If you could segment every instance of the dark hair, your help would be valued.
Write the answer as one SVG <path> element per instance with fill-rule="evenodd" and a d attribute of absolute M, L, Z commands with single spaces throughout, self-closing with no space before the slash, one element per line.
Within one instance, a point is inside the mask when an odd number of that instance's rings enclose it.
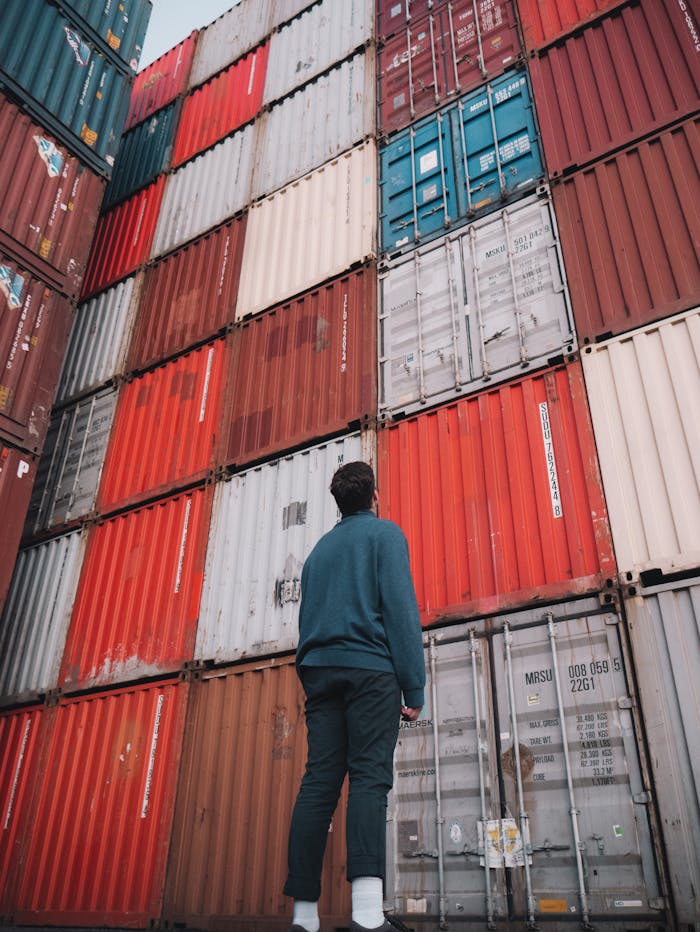
<path fill-rule="evenodd" d="M 342 465 L 335 473 L 331 481 L 330 490 L 343 516 L 365 509 L 371 509 L 373 502 L 373 496 L 375 488 L 375 477 L 372 469 L 367 463 L 356 461 Z"/>

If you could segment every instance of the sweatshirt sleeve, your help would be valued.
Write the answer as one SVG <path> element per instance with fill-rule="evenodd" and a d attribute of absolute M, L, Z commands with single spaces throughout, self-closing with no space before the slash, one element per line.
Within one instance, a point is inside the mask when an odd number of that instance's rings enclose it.
<path fill-rule="evenodd" d="M 424 706 L 424 690 L 426 678 L 421 626 L 415 592 L 411 575 L 407 540 L 398 525 L 386 522 L 378 553 L 378 573 L 383 621 L 393 665 L 404 697 L 404 704 L 411 709 Z"/>

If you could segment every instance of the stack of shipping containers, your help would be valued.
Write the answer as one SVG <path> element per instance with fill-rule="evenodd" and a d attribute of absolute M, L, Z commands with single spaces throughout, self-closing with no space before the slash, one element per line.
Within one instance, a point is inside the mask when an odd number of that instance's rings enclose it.
<path fill-rule="evenodd" d="M 687 0 L 347 0 L 245 0 L 138 74 L 89 262 L 34 260 L 31 271 L 68 304 L 80 296 L 50 424 L 44 400 L 45 446 L 15 445 L 38 476 L 0 630 L 2 840 L 0 914 L 20 924 L 286 929 L 290 906 L 283 895 L 288 820 L 304 762 L 303 700 L 293 667 L 301 567 L 315 541 L 338 517 L 327 486 L 339 463 L 364 458 L 377 468 L 381 516 L 397 521 L 407 535 L 426 644 L 427 704 L 420 721 L 401 726 L 388 822 L 387 905 L 415 928 L 602 928 L 615 932 L 688 928 L 700 924 L 699 741 L 700 453 L 695 410 L 700 403 L 700 182 L 697 169 L 700 60 L 697 17 Z M 348 926 L 349 900 L 341 819 L 331 827 L 320 911 L 329 928 Z"/>

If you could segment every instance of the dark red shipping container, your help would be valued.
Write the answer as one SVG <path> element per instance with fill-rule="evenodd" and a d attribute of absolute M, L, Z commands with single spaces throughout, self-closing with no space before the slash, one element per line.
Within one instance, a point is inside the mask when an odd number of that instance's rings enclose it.
<path fill-rule="evenodd" d="M 576 326 L 580 343 L 627 331 L 700 304 L 700 116 L 563 179 L 553 186 L 553 199 Z"/>
<path fill-rule="evenodd" d="M 266 74 L 269 46 L 266 42 L 240 59 L 214 78 L 192 91 L 184 100 L 173 150 L 172 163 L 173 167 L 180 165 L 196 154 L 206 149 L 255 117 L 260 111 Z"/>
<path fill-rule="evenodd" d="M 247 214 L 243 214 L 148 267 L 145 272 L 138 314 L 130 345 L 127 370 L 137 370 L 215 334 L 234 321 L 247 219 Z"/>
<path fill-rule="evenodd" d="M 525 44 L 528 51 L 541 47 L 591 21 L 607 11 L 628 0 L 516 0 Z"/>
<path fill-rule="evenodd" d="M 226 416 L 229 431 L 225 455 L 226 463 L 239 465 L 347 429 L 348 425 L 376 412 L 376 266 L 372 264 L 322 285 L 291 301 L 250 319 L 234 331 L 230 376 L 226 394 L 229 404 Z"/>
<path fill-rule="evenodd" d="M 6 445 L 0 441 L 0 513 L 2 524 L 2 533 L 0 533 L 0 615 L 1 615 L 7 595 L 36 475 L 37 457 L 20 451 Z"/>
<path fill-rule="evenodd" d="M 377 0 L 376 4 L 377 12 L 377 24 L 378 38 L 383 40 L 402 30 L 411 21 L 416 22 L 428 15 L 429 12 L 446 7 L 449 0 Z"/>
<path fill-rule="evenodd" d="M 474 395 L 380 429 L 378 436 L 378 486 L 380 493 L 380 516 L 398 522 L 407 536 L 420 612 L 424 624 L 490 613 L 533 602 L 545 602 L 604 589 L 616 578 L 616 565 L 580 363 L 573 363 Z"/>
<path fill-rule="evenodd" d="M 537 55 L 530 61 L 530 72 L 549 176 L 573 170 L 696 112 L 700 104 L 700 60 L 697 22 L 689 22 L 679 3 L 654 0 L 635 0 Z"/>
<path fill-rule="evenodd" d="M 187 38 L 145 68 L 136 75 L 131 93 L 128 112 L 124 128 L 125 132 L 178 97 L 186 91 L 198 32 L 194 30 Z"/>

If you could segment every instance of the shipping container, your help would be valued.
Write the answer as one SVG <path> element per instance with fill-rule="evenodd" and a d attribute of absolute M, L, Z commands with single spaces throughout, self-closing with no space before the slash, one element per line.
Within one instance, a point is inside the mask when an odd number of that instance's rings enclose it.
<path fill-rule="evenodd" d="M 266 42 L 212 79 L 189 93 L 184 99 L 175 142 L 172 163 L 176 167 L 214 144 L 254 118 L 260 111 L 270 45 Z"/>
<path fill-rule="evenodd" d="M 271 33 L 275 32 L 281 26 L 287 23 L 294 18 L 319 1 L 317 0 L 274 0 L 274 3 L 267 0 L 254 0 L 256 7 L 260 7 L 265 5 L 265 3 L 269 3 L 267 12 L 268 20 L 267 31 Z M 250 0 L 247 6 L 251 6 Z"/>
<path fill-rule="evenodd" d="M 307 449 L 238 474 L 217 484 L 208 546 L 203 597 L 195 651 L 195 659 L 222 662 L 292 650 L 296 646 L 301 567 L 319 538 L 334 526 L 340 515 L 328 489 L 333 473 L 344 462 L 372 459 L 372 432 L 365 431 Z"/>
<path fill-rule="evenodd" d="M 206 673 L 191 686 L 164 901 L 163 916 L 170 923 L 196 928 L 242 929 L 288 930 L 292 902 L 281 893 L 286 876 L 286 836 L 306 757 L 306 735 L 303 710 L 304 697 L 292 660 L 288 659 Z M 319 909 L 324 924 L 346 927 L 350 913 L 350 886 L 346 880 L 345 808 L 348 794 L 344 789 L 329 833 Z"/>
<path fill-rule="evenodd" d="M 170 251 L 230 218 L 248 204 L 255 151 L 254 145 L 255 131 L 253 123 L 245 127 L 168 176 L 151 252 L 152 259 Z"/>
<path fill-rule="evenodd" d="M 79 294 L 104 191 L 104 180 L 83 165 L 8 99 L 0 94 L 0 201 L 2 208 L 0 219 L 0 244 L 27 265 L 34 268 L 43 280 L 62 293 L 75 297 Z"/>
<path fill-rule="evenodd" d="M 540 605 L 522 613 L 433 632 L 426 653 L 428 681 L 426 708 L 417 722 L 401 724 L 396 754 L 394 791 L 390 797 L 387 894 L 397 911 L 413 927 L 535 928 L 563 932 L 576 926 L 622 932 L 671 929 L 659 886 L 642 752 L 635 737 L 636 697 L 628 667 L 622 622 L 613 605 L 602 607 L 595 598 L 557 605 Z"/>
<path fill-rule="evenodd" d="M 544 366 L 577 349 L 553 210 L 548 196 L 532 196 L 509 207 L 382 265 L 380 272 L 379 358 L 379 412 L 389 416 L 411 412 L 521 374 L 523 370 Z"/>
<path fill-rule="evenodd" d="M 439 9 L 447 5 L 448 0 L 377 0 L 376 4 L 377 18 L 377 36 L 380 41 L 384 42 L 393 35 L 403 30 L 412 22 L 417 22 L 423 19 L 432 11 Z"/>
<path fill-rule="evenodd" d="M 700 439 L 697 428 L 697 413 L 700 407 L 700 308 L 587 348 L 581 357 L 621 581 L 626 582 L 655 573 L 671 573 L 700 567 Z"/>
<path fill-rule="evenodd" d="M 700 925 L 700 893 L 696 882 L 700 872 L 700 702 L 697 673 L 700 668 L 700 581 L 697 576 L 686 581 L 641 589 L 625 600 L 633 658 L 637 673 L 642 711 L 655 787 L 655 792 L 677 919 L 679 927 L 696 928 Z"/>
<path fill-rule="evenodd" d="M 0 436 L 25 450 L 37 453 L 41 451 L 45 436 L 70 327 L 73 309 L 69 301 L 50 289 L 0 251 L 0 368 Z"/>
<path fill-rule="evenodd" d="M 697 111 L 700 104 L 700 61 L 697 23 L 689 23 L 678 2 L 660 3 L 656 0 L 635 0 L 532 58 L 530 72 L 549 176 L 571 171 Z"/>
<path fill-rule="evenodd" d="M 211 514 L 211 491 L 201 487 L 101 521 L 89 531 L 87 547 L 59 677 L 59 686 L 72 689 L 102 686 L 178 671 L 192 657 L 204 568 L 204 559 Z"/>
<path fill-rule="evenodd" d="M 157 226 L 161 221 L 162 214 L 161 207 L 164 198 L 165 176 L 160 176 L 157 180 L 141 191 L 100 217 L 83 287 L 83 298 L 89 297 L 105 289 L 110 285 L 134 272 L 148 260 Z"/>
<path fill-rule="evenodd" d="M 551 43 L 558 38 L 590 23 L 628 0 L 516 0 L 522 32 L 527 50 L 531 51 Z M 383 4 L 389 0 L 382 0 Z"/>
<path fill-rule="evenodd" d="M 40 740 L 42 778 L 32 786 L 33 827 L 16 867 L 17 889 L 12 916 L 16 923 L 146 928 L 153 925 L 160 915 L 188 688 L 187 684 L 171 680 L 148 686 L 104 692 L 76 699 L 62 698 L 54 709 L 47 710 Z"/>
<path fill-rule="evenodd" d="M 19 551 L 15 569 L 0 626 L 0 703 L 26 701 L 56 689 L 72 609 L 84 554 L 85 539 L 84 532 L 74 532 Z"/>
<path fill-rule="evenodd" d="M 250 207 L 236 313 L 236 320 L 278 303 L 373 257 L 376 249 L 376 148 L 374 142 L 370 140 Z"/>
<path fill-rule="evenodd" d="M 188 37 L 139 72 L 134 79 L 124 130 L 127 131 L 137 124 L 185 93 L 198 32 L 194 30 Z"/>
<path fill-rule="evenodd" d="M 385 135 L 403 128 L 449 101 L 496 77 L 517 62 L 520 56 L 520 43 L 512 0 L 496 0 L 486 5 L 477 5 L 471 0 L 457 0 L 433 6 L 430 15 L 420 20 L 411 15 L 410 19 L 396 35 L 384 43 L 379 52 L 378 66 L 380 127 Z"/>
<path fill-rule="evenodd" d="M 251 49 L 260 44 L 270 31 L 268 21 L 273 0 L 245 0 L 223 14 L 203 29 L 199 33 L 189 78 L 189 89 L 196 87 L 240 58 Z"/>
<path fill-rule="evenodd" d="M 325 163 L 375 133 L 375 82 L 374 49 L 369 49 L 354 56 L 303 87 L 266 111 L 257 123 L 256 155 L 252 186 L 253 199 L 270 193 Z"/>
<path fill-rule="evenodd" d="M 129 349 L 128 371 L 136 370 L 199 342 L 220 332 L 234 321 L 247 219 L 247 214 L 243 214 L 148 267 L 145 272 L 138 313 Z"/>
<path fill-rule="evenodd" d="M 0 9 L 0 83 L 15 96 L 35 119 L 95 171 L 109 178 L 119 144 L 128 105 L 130 78 L 94 47 L 54 4 L 41 0 L 5 0 Z"/>
<path fill-rule="evenodd" d="M 368 43 L 373 37 L 374 0 L 352 0 L 339 6 L 331 0 L 322 0 L 311 6 L 303 13 L 273 33 L 270 42 L 270 53 L 263 102 L 267 104 L 283 97 L 298 87 L 315 78 L 334 64 L 341 61 Z"/>
<path fill-rule="evenodd" d="M 378 432 L 378 487 L 381 491 L 380 516 L 398 522 L 407 536 L 422 623 L 426 624 L 498 611 L 533 601 L 550 600 L 602 590 L 615 582 L 616 568 L 580 365 L 574 362 L 495 388 L 385 427 Z"/>
<path fill-rule="evenodd" d="M 2 517 L 2 534 L 0 538 L 0 613 L 5 602 L 22 533 L 37 470 L 37 457 L 9 446 L 0 439 L 0 513 Z"/>
<path fill-rule="evenodd" d="M 108 53 L 112 52 L 118 64 L 133 72 L 137 70 L 147 28 L 149 23 L 152 7 L 151 0 L 121 0 L 116 4 L 109 0 L 56 0 L 57 4 L 73 22 L 86 31 L 92 40 Z"/>
<path fill-rule="evenodd" d="M 390 253 L 412 249 L 419 241 L 439 235 L 456 223 L 463 223 L 504 206 L 504 202 L 524 195 L 535 189 L 543 174 L 542 164 L 527 76 L 521 72 L 511 72 L 392 137 L 391 141 L 380 150 L 380 218 L 383 252 Z"/>
<path fill-rule="evenodd" d="M 700 304 L 700 220 L 696 206 L 700 199 L 700 172 L 697 155 L 700 150 L 700 119 L 696 118 L 613 156 L 554 184 L 552 191 L 579 341 L 584 342 L 620 333 Z"/>

